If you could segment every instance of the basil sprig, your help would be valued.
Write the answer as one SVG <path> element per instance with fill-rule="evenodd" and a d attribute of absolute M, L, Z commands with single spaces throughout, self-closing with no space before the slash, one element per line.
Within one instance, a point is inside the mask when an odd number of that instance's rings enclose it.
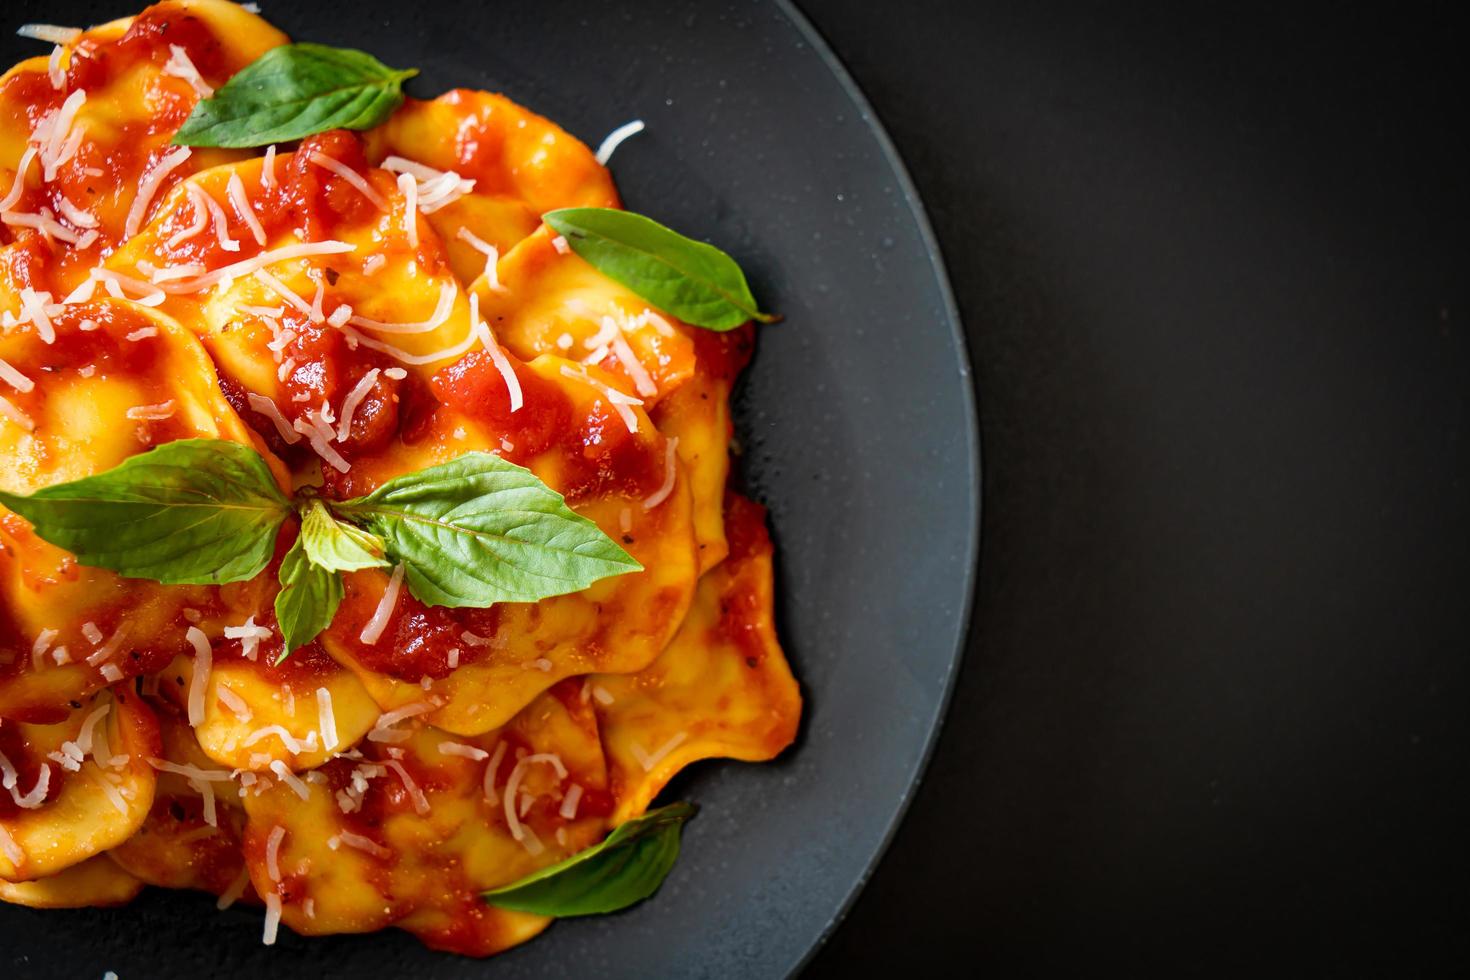
<path fill-rule="evenodd" d="M 573 512 L 531 472 L 488 453 L 469 453 L 452 461 L 388 481 L 367 496 L 332 504 L 334 512 L 375 534 L 388 553 L 406 562 L 405 578 L 413 594 L 430 605 L 482 607 L 505 601 L 533 601 L 546 596 L 580 591 L 601 578 L 633 570 L 638 565 L 590 520 Z"/>
<path fill-rule="evenodd" d="M 251 579 L 270 563 L 281 524 L 295 511 L 302 521 L 300 535 L 281 563 L 275 607 L 288 652 L 310 641 L 329 625 L 343 597 L 342 572 L 402 563 L 410 592 L 427 605 L 486 607 L 504 601 L 528 602 L 583 589 L 601 578 L 643 570 L 641 565 L 589 520 L 568 509 L 563 498 L 526 469 L 494 455 L 478 452 L 389 481 L 372 494 L 342 502 L 325 500 L 308 489 L 289 501 L 280 491 L 265 461 L 248 445 L 220 440 L 192 439 L 168 443 L 131 458 L 110 471 L 24 495 L 0 491 L 0 503 L 30 521 L 39 537 L 74 553 L 80 563 L 170 584 L 213 584 Z"/>
<path fill-rule="evenodd" d="M 740 266 L 727 254 L 711 245 L 688 238 L 644 216 L 623 210 L 603 208 L 566 208 L 545 213 L 542 220 L 566 240 L 572 251 L 603 273 L 662 310 L 689 324 L 717 331 L 729 331 L 753 319 L 767 324 L 777 318 L 760 311 Z"/>
<path fill-rule="evenodd" d="M 366 130 L 384 121 L 403 101 L 402 82 L 418 73 L 416 69 L 394 70 L 365 52 L 310 43 L 299 43 L 273 47 L 232 77 L 209 98 L 200 101 L 172 140 L 175 145 L 242 148 L 292 141 L 332 129 Z"/>
<path fill-rule="evenodd" d="M 631 906 L 657 892 L 679 854 L 681 828 L 698 810 L 694 804 L 679 802 L 651 811 L 620 825 L 603 842 L 504 887 L 483 893 L 483 898 L 492 905 L 533 914 L 563 917 L 608 913 Z"/>
<path fill-rule="evenodd" d="M 282 493 L 264 460 L 246 444 L 217 440 L 191 439 L 171 442 L 132 457 L 107 472 L 22 495 L 0 491 L 0 503 L 30 521 L 41 538 L 73 553 L 81 564 L 110 569 L 128 577 L 150 579 L 167 584 L 214 584 L 248 580 L 261 572 L 272 559 L 277 529 L 291 512 L 291 504 Z"/>
<path fill-rule="evenodd" d="M 283 558 L 278 575 L 281 588 L 275 600 L 274 607 L 284 642 L 282 661 L 291 652 L 311 641 L 330 625 L 344 596 L 344 588 L 340 573 L 313 563 L 308 556 L 303 537 L 299 537 Z"/>

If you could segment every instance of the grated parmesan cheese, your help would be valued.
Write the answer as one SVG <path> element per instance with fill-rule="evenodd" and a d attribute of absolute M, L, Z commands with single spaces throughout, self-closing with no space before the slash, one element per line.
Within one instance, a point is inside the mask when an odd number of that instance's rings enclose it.
<path fill-rule="evenodd" d="M 40 23 L 30 23 L 22 25 L 15 31 L 18 36 L 50 43 L 66 45 L 75 43 L 82 35 L 83 31 L 79 28 Z"/>
<path fill-rule="evenodd" d="M 291 771 L 283 760 L 273 760 L 270 764 L 270 770 L 278 776 L 300 799 L 305 800 L 309 798 L 309 790 L 306 784 Z"/>
<path fill-rule="evenodd" d="M 35 423 L 28 414 L 2 395 L 0 395 L 0 417 L 6 418 L 28 432 L 35 431 Z"/>
<path fill-rule="evenodd" d="M 336 440 L 345 441 L 350 433 L 352 419 L 358 406 L 371 390 L 377 379 L 380 372 L 378 368 L 372 368 L 362 376 L 344 399 L 341 418 L 336 431 Z"/>
<path fill-rule="evenodd" d="M 197 626 L 190 626 L 185 635 L 194 648 L 195 654 L 188 691 L 187 704 L 187 712 L 190 725 L 196 727 L 203 722 L 205 713 L 205 693 L 212 667 L 212 647 L 206 635 Z"/>
<path fill-rule="evenodd" d="M 411 174 L 399 174 L 397 181 L 397 186 L 405 201 L 404 215 L 403 219 L 406 238 L 411 248 L 417 249 L 419 243 L 417 226 L 418 216 L 418 183 Z"/>
<path fill-rule="evenodd" d="M 595 158 L 600 165 L 606 165 L 618 147 L 627 139 L 641 132 L 646 128 L 642 120 L 633 120 L 615 129 L 603 140 L 595 154 Z"/>
<path fill-rule="evenodd" d="M 271 881 L 279 883 L 281 879 L 279 864 L 279 849 L 284 839 L 286 832 L 286 827 L 279 825 L 275 825 L 268 836 L 265 851 L 265 856 L 267 872 Z"/>
<path fill-rule="evenodd" d="M 318 704 L 319 724 L 322 736 L 322 743 L 323 749 L 329 752 L 335 750 L 339 742 L 338 734 L 331 694 L 324 686 L 316 690 L 316 696 Z"/>
<path fill-rule="evenodd" d="M 688 735 L 687 731 L 680 731 L 670 738 L 666 742 L 653 752 L 647 752 L 636 740 L 630 745 L 636 760 L 645 772 L 651 772 L 655 766 L 665 758 L 687 739 Z"/>
<path fill-rule="evenodd" d="M 427 798 L 412 778 L 400 760 L 390 759 L 384 763 L 388 768 L 393 770 L 400 778 L 414 806 L 416 812 L 421 816 L 429 814 L 431 808 Z"/>
<path fill-rule="evenodd" d="M 266 908 L 262 937 L 262 944 L 267 945 L 272 945 L 276 943 L 281 914 L 281 899 L 278 893 L 272 892 L 263 896 Z"/>
<path fill-rule="evenodd" d="M 219 683 L 216 687 L 216 697 L 243 723 L 250 721 L 254 714 L 250 709 L 247 702 L 226 685 Z"/>
<path fill-rule="evenodd" d="M 209 99 L 214 93 L 214 88 L 205 81 L 184 49 L 177 44 L 169 44 L 171 55 L 161 72 L 165 75 L 179 78 L 187 82 L 201 99 Z"/>
<path fill-rule="evenodd" d="M 250 231 L 257 244 L 264 247 L 267 241 L 264 230 L 254 211 L 243 183 L 237 172 L 232 174 L 227 185 L 227 195 L 238 216 Z"/>
<path fill-rule="evenodd" d="M 160 403 L 131 407 L 125 413 L 126 417 L 132 420 L 165 420 L 172 417 L 175 413 L 175 402 L 171 399 Z M 134 339 L 131 334 L 128 339 Z"/>
<path fill-rule="evenodd" d="M 386 588 L 372 617 L 362 630 L 359 637 L 361 642 L 370 645 L 377 644 L 396 604 L 399 591 L 405 571 L 404 563 L 399 563 L 393 570 Z"/>
<path fill-rule="evenodd" d="M 277 185 L 274 166 L 276 155 L 276 148 L 273 143 L 266 149 L 263 159 L 261 178 L 262 189 L 269 190 Z"/>
<path fill-rule="evenodd" d="M 217 909 L 221 911 L 228 908 L 236 902 L 243 894 L 250 881 L 248 869 L 243 869 L 227 889 L 220 895 L 216 903 Z"/>
<path fill-rule="evenodd" d="M 228 626 L 224 628 L 223 634 L 226 639 L 237 639 L 241 640 L 242 654 L 246 659 L 253 661 L 257 659 L 259 644 L 261 640 L 270 639 L 274 633 L 267 627 L 254 623 L 253 613 L 241 626 Z"/>
<path fill-rule="evenodd" d="M 4 381 L 21 393 L 30 392 L 34 387 L 34 382 L 2 358 L 0 358 L 0 381 Z"/>
<path fill-rule="evenodd" d="M 252 409 L 268 418 L 273 424 L 283 441 L 290 445 L 300 441 L 301 435 L 294 430 L 287 421 L 277 405 L 270 397 L 254 393 L 247 393 L 247 401 Z M 226 636 L 230 635 L 227 627 Z"/>
<path fill-rule="evenodd" d="M 460 757 L 476 761 L 480 761 L 489 757 L 489 753 L 480 748 L 463 743 L 451 741 L 444 741 L 438 744 L 438 750 L 441 754 Z"/>
<path fill-rule="evenodd" d="M 308 162 L 327 170 L 339 176 L 360 192 L 380 210 L 385 212 L 389 210 L 386 202 L 359 173 L 334 158 L 313 149 L 308 156 Z"/>
<path fill-rule="evenodd" d="M 677 474 L 677 460 L 676 451 L 678 443 L 678 437 L 672 437 L 667 440 L 665 454 L 665 473 L 663 482 L 657 490 L 642 501 L 643 510 L 648 511 L 662 504 L 671 494 L 675 486 Z"/>
<path fill-rule="evenodd" d="M 507 387 L 510 410 L 513 414 L 524 405 L 524 396 L 518 377 L 503 350 L 496 341 L 488 326 L 479 316 L 478 295 L 473 293 L 470 298 L 470 314 L 471 336 L 478 338 L 489 353 L 492 361 Z"/>
<path fill-rule="evenodd" d="M 125 220 L 124 229 L 124 239 L 131 238 L 137 234 L 143 223 L 150 205 L 166 177 L 190 158 L 191 150 L 187 147 L 177 147 L 164 154 L 148 172 L 141 182 L 136 196 Z"/>
<path fill-rule="evenodd" d="M 187 195 L 194 212 L 193 222 L 170 237 L 165 243 L 166 249 L 172 249 L 183 242 L 196 237 L 209 226 L 209 211 L 208 206 L 203 199 L 205 193 L 195 184 L 189 181 L 185 186 Z"/>

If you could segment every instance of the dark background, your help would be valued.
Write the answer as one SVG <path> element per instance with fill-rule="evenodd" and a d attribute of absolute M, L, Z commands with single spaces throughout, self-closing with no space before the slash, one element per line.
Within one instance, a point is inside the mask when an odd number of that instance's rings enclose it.
<path fill-rule="evenodd" d="M 1467 387 L 1470 365 L 1466 183 L 1466 47 L 1445 6 L 1340 5 L 1328 12 L 1274 5 L 800 1 L 869 96 L 913 173 L 944 249 L 975 362 L 984 444 L 984 522 L 980 584 L 970 648 L 937 755 L 899 836 L 862 897 L 807 975 L 918 975 L 923 971 L 1056 975 L 1124 968 L 1156 974 L 1429 973 L 1466 953 L 1467 707 Z"/>

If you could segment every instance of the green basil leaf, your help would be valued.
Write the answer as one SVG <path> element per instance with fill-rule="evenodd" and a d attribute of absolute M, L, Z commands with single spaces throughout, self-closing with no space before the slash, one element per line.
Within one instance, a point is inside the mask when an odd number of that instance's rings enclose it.
<path fill-rule="evenodd" d="M 491 905 L 534 914 L 565 917 L 607 913 L 628 907 L 656 893 L 678 857 L 682 825 L 697 811 L 695 805 L 681 802 L 665 806 L 623 823 L 601 843 L 506 886 L 484 893 L 482 897 Z"/>
<path fill-rule="evenodd" d="M 767 323 L 777 319 L 760 311 L 738 264 L 729 256 L 713 246 L 683 236 L 646 217 L 628 211 L 603 208 L 570 208 L 548 212 L 542 219 L 565 239 L 573 251 L 608 277 L 620 283 L 660 309 L 689 324 L 724 332 L 753 319 Z"/>
<path fill-rule="evenodd" d="M 568 509 L 562 496 L 548 487 L 529 470 L 489 453 L 471 452 L 452 461 L 388 481 L 368 496 L 331 504 L 335 512 L 379 536 L 391 558 L 405 564 L 405 578 L 413 595 L 428 605 L 486 607 L 502 601 L 529 602 L 582 589 L 605 577 L 643 570 L 641 565 L 590 521 Z"/>
<path fill-rule="evenodd" d="M 264 460 L 249 446 L 224 440 L 190 439 L 167 443 L 128 459 L 109 471 L 68 483 L 46 487 L 27 496 L 0 491 L 0 503 L 28 520 L 41 538 L 73 553 L 81 564 L 110 569 L 128 577 L 152 579 L 165 584 L 212 584 L 249 580 L 271 561 L 278 530 L 291 509 Z"/>
<path fill-rule="evenodd" d="M 176 145 L 243 148 L 293 141 L 334 128 L 366 130 L 385 120 L 403 101 L 402 83 L 418 71 L 392 69 L 362 51 L 299 42 L 272 48 L 236 74 L 211 97 L 200 101 L 172 140 Z"/>
<path fill-rule="evenodd" d="M 343 598 L 343 585 L 339 573 L 313 564 L 308 557 L 302 538 L 298 538 L 283 559 L 279 571 L 279 580 L 282 587 L 275 600 L 275 612 L 285 643 L 285 649 L 280 660 L 284 660 L 289 653 L 312 640 L 331 623 Z"/>
<path fill-rule="evenodd" d="M 314 566 L 330 571 L 352 571 L 390 565 L 384 556 L 384 542 L 374 535 L 350 524 L 337 520 L 320 498 L 310 497 L 304 502 L 299 539 L 306 556 Z"/>

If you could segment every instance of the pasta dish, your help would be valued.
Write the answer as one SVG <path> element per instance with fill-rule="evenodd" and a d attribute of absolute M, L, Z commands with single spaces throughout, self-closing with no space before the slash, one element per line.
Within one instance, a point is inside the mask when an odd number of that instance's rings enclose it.
<path fill-rule="evenodd" d="M 731 488 L 730 395 L 764 315 L 729 255 L 622 208 L 606 158 L 640 123 L 617 130 L 598 152 L 503 95 L 460 89 L 423 101 L 401 91 L 411 75 L 360 51 L 292 42 L 247 6 L 220 0 L 169 0 L 90 30 L 26 24 L 39 53 L 0 76 L 0 900 L 43 909 L 126 903 L 146 885 L 198 891 L 261 910 L 267 944 L 283 925 L 303 936 L 403 928 L 432 948 L 485 957 L 533 937 L 557 917 L 613 911 L 649 897 L 672 868 L 692 804 L 654 801 L 676 772 L 700 758 L 771 759 L 794 739 L 802 702 L 773 628 L 772 549 L 763 508 Z"/>

